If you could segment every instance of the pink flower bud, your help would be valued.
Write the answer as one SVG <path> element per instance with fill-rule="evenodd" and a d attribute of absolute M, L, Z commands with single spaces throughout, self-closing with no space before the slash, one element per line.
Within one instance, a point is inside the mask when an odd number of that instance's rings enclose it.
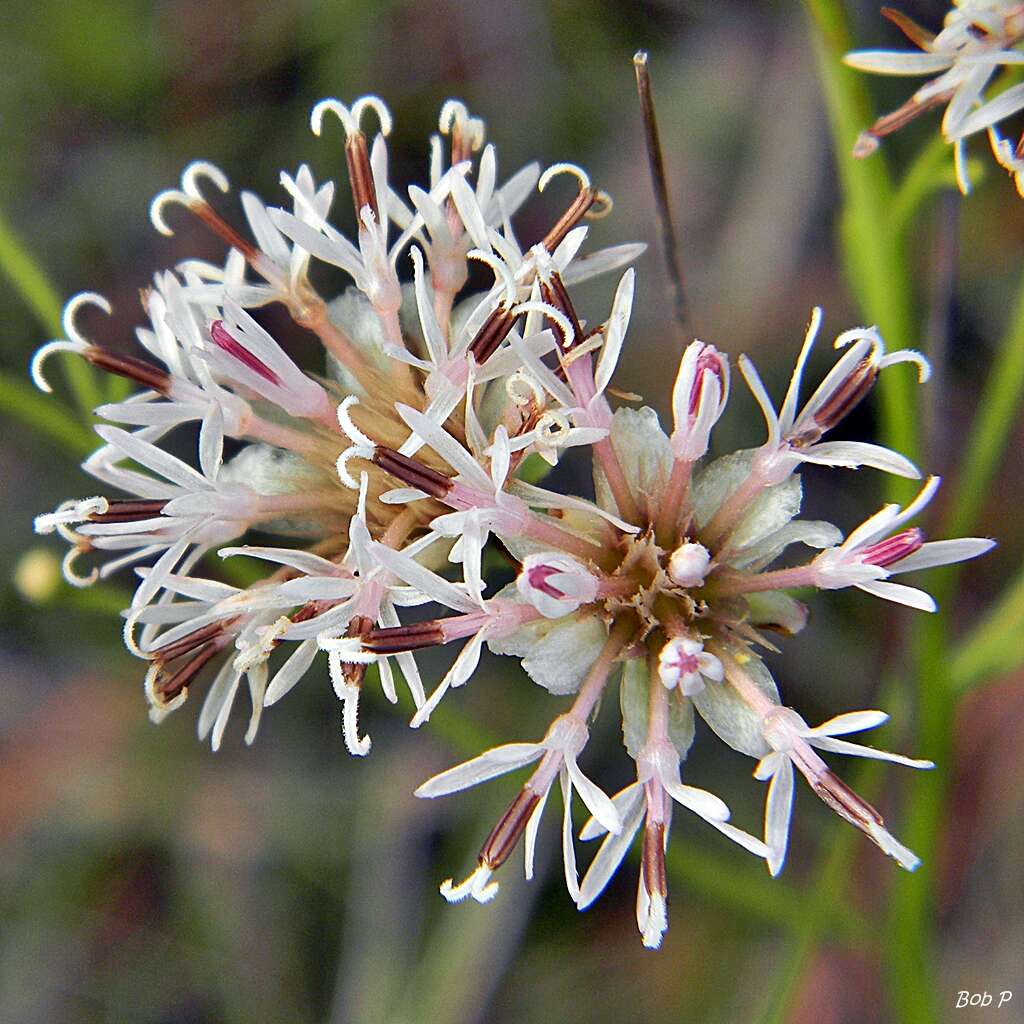
<path fill-rule="evenodd" d="M 516 585 L 520 594 L 546 618 L 558 618 L 571 613 L 584 604 L 594 601 L 598 597 L 599 580 L 579 562 L 569 556 L 553 553 L 539 553 L 527 557 L 524 561 Z"/>

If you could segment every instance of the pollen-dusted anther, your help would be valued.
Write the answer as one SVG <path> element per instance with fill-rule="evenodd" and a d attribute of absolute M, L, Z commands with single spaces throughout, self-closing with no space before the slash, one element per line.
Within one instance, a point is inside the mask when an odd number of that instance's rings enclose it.
<path fill-rule="evenodd" d="M 437 499 L 442 499 L 451 491 L 453 484 L 452 479 L 441 473 L 426 466 L 415 459 L 408 457 L 388 447 L 378 445 L 373 448 L 372 462 L 379 467 L 410 486 L 416 488 Z"/>
<path fill-rule="evenodd" d="M 469 346 L 469 350 L 478 366 L 482 365 L 494 353 L 511 331 L 519 315 L 500 303 L 486 319 Z"/>
<path fill-rule="evenodd" d="M 909 528 L 866 548 L 861 553 L 861 559 L 863 563 L 884 567 L 888 566 L 909 556 L 920 549 L 924 543 L 924 532 L 918 528 Z"/>
<path fill-rule="evenodd" d="M 192 683 L 206 665 L 222 648 L 225 644 L 212 641 L 197 649 L 187 662 L 168 675 L 164 675 L 164 663 L 158 663 L 153 688 L 154 695 L 165 704 L 187 691 L 188 686 Z"/>
<path fill-rule="evenodd" d="M 527 787 L 523 787 L 498 821 L 483 844 L 479 854 L 478 863 L 485 865 L 492 870 L 497 870 L 507 859 L 523 834 L 534 811 L 540 801 L 540 795 Z"/>
<path fill-rule="evenodd" d="M 279 376 L 259 358 L 246 348 L 229 332 L 221 320 L 215 320 L 210 323 L 209 332 L 211 339 L 217 347 L 227 354 L 237 359 L 244 365 L 271 384 L 278 387 L 282 386 L 282 382 Z"/>
<path fill-rule="evenodd" d="M 665 858 L 665 826 L 663 822 L 648 822 L 644 829 L 642 844 L 642 876 L 645 889 L 650 896 L 658 895 L 665 899 L 668 892 Z"/>
<path fill-rule="evenodd" d="M 361 645 L 364 651 L 383 656 L 440 645 L 446 641 L 441 623 L 437 619 L 423 622 L 400 626 L 372 629 L 362 636 Z"/>
<path fill-rule="evenodd" d="M 602 216 L 611 209 L 611 198 L 592 186 L 588 175 L 578 166 L 567 163 L 559 163 L 551 166 L 541 176 L 538 183 L 538 189 L 543 192 L 552 179 L 559 174 L 569 174 L 577 178 L 580 188 L 574 200 L 548 232 L 540 243 L 549 253 L 553 252 L 575 226 L 597 206 L 596 215 Z"/>

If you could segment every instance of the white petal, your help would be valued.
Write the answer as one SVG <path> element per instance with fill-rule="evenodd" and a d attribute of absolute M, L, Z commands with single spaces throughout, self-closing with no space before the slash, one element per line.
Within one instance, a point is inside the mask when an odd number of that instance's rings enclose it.
<path fill-rule="evenodd" d="M 644 816 L 644 806 L 641 787 L 636 786 L 627 814 L 623 819 L 623 827 L 619 834 L 608 834 L 591 863 L 581 883 L 577 907 L 581 911 L 591 905 L 604 889 L 617 870 L 629 849 Z"/>
<path fill-rule="evenodd" d="M 460 791 L 520 768 L 540 758 L 546 750 L 542 745 L 534 743 L 510 743 L 492 749 L 479 756 L 436 775 L 419 786 L 414 792 L 417 797 L 432 798 Z"/>
<path fill-rule="evenodd" d="M 925 543 L 920 549 L 903 559 L 888 566 L 888 571 L 893 574 L 919 570 L 969 560 L 984 554 L 995 546 L 995 541 L 983 538 L 959 538 Z"/>
<path fill-rule="evenodd" d="M 563 799 L 562 849 L 565 878 L 568 891 L 570 896 L 575 902 L 579 900 L 580 893 L 578 875 L 576 865 L 572 819 L 571 813 L 572 793 L 567 773 L 563 767 L 559 775 Z"/>
<path fill-rule="evenodd" d="M 769 872 L 774 876 L 778 875 L 784 863 L 788 844 L 789 823 L 792 809 L 794 786 L 793 768 L 788 758 L 784 757 L 779 762 L 770 782 L 766 800 L 765 821 L 765 840 L 770 852 L 768 859 Z"/>
<path fill-rule="evenodd" d="M 525 850 L 525 857 L 524 862 L 526 879 L 530 881 L 533 877 L 537 834 L 550 789 L 545 789 L 541 795 L 538 803 L 531 814 L 526 826 L 524 838 Z"/>
<path fill-rule="evenodd" d="M 565 760 L 571 782 L 594 818 L 598 820 L 605 829 L 613 834 L 618 834 L 622 828 L 622 823 L 618 812 L 612 800 L 595 784 L 585 776 L 579 768 L 575 758 L 570 757 Z"/>
<path fill-rule="evenodd" d="M 858 70 L 874 73 L 892 75 L 922 75 L 940 72 L 952 66 L 953 58 L 948 55 L 898 51 L 874 50 L 863 50 L 848 53 L 842 58 L 845 64 Z"/>
<path fill-rule="evenodd" d="M 888 720 L 888 714 L 879 710 L 863 710 L 840 714 L 824 722 L 820 725 L 808 731 L 808 736 L 833 736 L 856 732 L 878 727 Z"/>
<path fill-rule="evenodd" d="M 1024 82 L 1009 88 L 999 95 L 965 117 L 956 126 L 951 126 L 947 136 L 950 142 L 982 130 L 1012 115 L 1024 107 Z"/>
<path fill-rule="evenodd" d="M 919 479 L 921 474 L 911 461 L 899 454 L 881 446 L 864 442 L 852 442 L 837 441 L 818 443 L 806 449 L 794 452 L 801 461 L 820 465 L 844 468 L 857 468 L 865 466 L 910 479 Z"/>
<path fill-rule="evenodd" d="M 595 385 L 597 394 L 603 393 L 610 381 L 617 365 L 629 322 L 634 297 L 635 271 L 630 267 L 621 279 L 615 294 L 605 333 L 605 339 L 595 373 Z"/>
<path fill-rule="evenodd" d="M 301 642 L 273 677 L 264 696 L 263 703 L 265 707 L 274 704 L 293 688 L 307 672 L 318 652 L 318 646 L 315 639 L 309 639 Z"/>
<path fill-rule="evenodd" d="M 706 820 L 722 822 L 727 821 L 730 815 L 728 806 L 719 798 L 708 791 L 681 783 L 670 779 L 662 778 L 661 782 L 666 791 L 674 800 Z"/>
<path fill-rule="evenodd" d="M 921 769 L 930 769 L 936 767 L 932 761 L 915 759 L 867 746 L 829 737 L 822 737 L 812 736 L 807 739 L 812 745 L 826 751 L 848 755 L 886 761 L 909 767 Z"/>
<path fill-rule="evenodd" d="M 372 546 L 373 557 L 380 564 L 400 579 L 430 598 L 455 610 L 465 612 L 477 611 L 479 607 L 475 600 L 453 584 L 432 572 L 407 555 L 378 543 L 374 542 Z"/>
<path fill-rule="evenodd" d="M 430 447 L 454 469 L 457 474 L 470 486 L 488 493 L 493 489 L 490 478 L 484 470 L 462 446 L 436 422 L 411 407 L 398 403 L 395 408 L 406 424 Z"/>
<path fill-rule="evenodd" d="M 935 601 L 930 595 L 919 589 L 881 580 L 855 584 L 858 588 L 874 596 L 926 612 L 935 612 L 937 608 Z"/>

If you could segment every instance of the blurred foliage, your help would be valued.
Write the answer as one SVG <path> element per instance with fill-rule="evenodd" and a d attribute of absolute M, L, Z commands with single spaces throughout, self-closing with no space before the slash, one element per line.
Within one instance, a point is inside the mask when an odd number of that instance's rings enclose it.
<path fill-rule="evenodd" d="M 1019 294 L 1024 206 L 978 146 L 983 173 L 970 200 L 947 205 L 951 160 L 926 117 L 860 164 L 847 157 L 855 131 L 906 96 L 907 81 L 868 80 L 837 65 L 847 45 L 902 45 L 872 4 L 666 3 L 444 3 L 311 0 L 141 3 L 124 0 L 15 1 L 0 12 L 0 271 L 7 285 L 0 355 L 4 532 L 0 539 L 2 730 L 0 1019 L 22 1022 L 509 1022 L 522 1020 L 863 1022 L 955 1020 L 957 990 L 1024 990 L 1022 859 L 1022 533 L 1014 504 L 1024 496 L 1019 409 L 1024 376 L 1024 289 Z M 598 228 L 602 243 L 654 235 L 629 57 L 649 48 L 696 332 L 731 352 L 753 351 L 776 387 L 786 378 L 810 305 L 823 304 L 832 333 L 862 319 L 881 324 L 891 345 L 914 344 L 940 356 L 936 381 L 920 392 L 898 370 L 884 381 L 877 423 L 862 409 L 844 430 L 923 450 L 948 478 L 941 528 L 999 536 L 994 556 L 936 581 L 944 612 L 923 622 L 844 594 L 817 603 L 810 630 L 774 664 L 789 700 L 811 719 L 852 707 L 885 706 L 894 716 L 883 744 L 940 762 L 927 780 L 868 764 L 852 780 L 878 802 L 927 867 L 905 876 L 804 792 L 798 798 L 789 866 L 779 881 L 713 837 L 679 821 L 670 853 L 673 925 L 660 955 L 642 951 L 632 922 L 634 881 L 625 870 L 598 905 L 578 916 L 562 891 L 552 822 L 541 831 L 539 877 L 526 886 L 508 865 L 500 898 L 489 907 L 443 907 L 435 885 L 462 868 L 506 801 L 496 787 L 424 807 L 410 792 L 428 774 L 499 739 L 539 736 L 553 709 L 505 660 L 494 659 L 417 734 L 381 705 L 367 708 L 374 753 L 356 764 L 345 754 L 330 686 L 314 674 L 267 719 L 253 751 L 234 732 L 216 757 L 195 743 L 190 707 L 156 730 L 144 720 L 139 666 L 119 648 L 120 583 L 75 592 L 53 581 L 53 563 L 30 538 L 31 515 L 91 486 L 75 466 L 92 444 L 88 408 L 111 387 L 75 361 L 53 362 L 54 398 L 32 391 L 24 370 L 34 347 L 59 333 L 60 296 L 88 288 L 111 298 L 114 317 L 88 314 L 87 330 L 126 351 L 138 316 L 137 295 L 155 269 L 219 248 L 183 217 L 173 240 L 154 235 L 146 215 L 148 200 L 196 156 L 222 164 L 234 185 L 276 195 L 278 170 L 309 160 L 320 177 L 344 175 L 338 139 L 311 137 L 307 112 L 321 96 L 380 92 L 396 114 L 395 178 L 421 175 L 438 105 L 453 93 L 486 118 L 506 172 L 528 159 L 580 161 L 616 197 L 617 213 Z M 619 385 L 667 409 L 664 367 L 677 353 L 662 271 L 652 253 L 642 260 L 640 300 Z M 754 829 L 761 795 L 746 762 L 697 739 L 690 778 L 724 794 L 740 823 Z M 881 498 L 882 480 L 807 474 L 808 509 L 849 525 Z M 588 755 L 609 791 L 625 781 L 608 713 Z M 737 393 L 721 446 L 757 443 L 761 427 L 749 398 Z M 527 239 L 545 225 L 546 196 L 520 216 Z M 944 5 L 918 0 L 907 11 L 924 25 L 938 25 Z M 943 258 L 955 265 L 955 288 L 932 287 Z"/>

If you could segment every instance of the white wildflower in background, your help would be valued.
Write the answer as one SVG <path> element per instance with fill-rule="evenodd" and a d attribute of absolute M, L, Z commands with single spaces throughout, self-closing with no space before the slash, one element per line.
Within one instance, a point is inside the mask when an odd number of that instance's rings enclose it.
<path fill-rule="evenodd" d="M 882 8 L 883 15 L 893 21 L 921 51 L 862 50 L 846 54 L 845 62 L 856 69 L 884 75 L 911 76 L 935 75 L 897 109 L 881 117 L 860 135 L 854 150 L 856 157 L 867 157 L 877 149 L 879 141 L 929 109 L 945 107 L 941 127 L 943 138 L 954 146 L 957 180 L 963 193 L 970 191 L 966 170 L 965 140 L 971 135 L 988 130 L 993 151 L 999 163 L 1013 175 L 1019 191 L 1023 188 L 1021 177 L 1024 136 L 1015 148 L 1000 138 L 995 125 L 1024 108 L 1024 84 L 1013 84 L 990 99 L 986 94 L 994 76 L 1003 69 L 1024 63 L 1024 53 L 1015 48 L 1024 38 L 1024 4 L 1010 0 L 956 0 L 937 35 L 892 8 Z"/>
<path fill-rule="evenodd" d="M 78 586 L 127 567 L 141 578 L 123 629 L 129 650 L 148 662 L 144 689 L 156 721 L 203 691 L 198 732 L 218 748 L 243 680 L 251 701 L 246 742 L 254 739 L 264 711 L 296 687 L 322 652 L 342 711 L 344 741 L 354 755 L 371 749 L 358 715 L 372 664 L 388 701 L 397 700 L 397 666 L 417 708 L 411 724 L 419 727 L 449 692 L 470 682 L 485 650 L 516 658 L 538 686 L 570 701 L 542 737 L 500 745 L 421 784 L 418 795 L 437 798 L 531 765 L 532 772 L 486 841 L 466 881 L 443 883 L 445 898 L 490 900 L 499 889 L 494 875 L 524 836 L 529 877 L 542 814 L 556 781 L 562 800 L 562 846 L 567 888 L 581 909 L 594 901 L 642 831 L 637 917 L 644 944 L 657 947 L 668 922 L 665 850 L 676 804 L 779 871 L 786 853 L 795 767 L 823 800 L 907 868 L 917 864 L 872 808 L 834 775 L 817 751 L 928 765 L 835 738 L 880 724 L 882 712 L 847 712 L 813 729 L 785 703 L 758 650 L 775 650 L 767 634 L 795 635 L 806 623 L 806 609 L 787 590 L 855 587 L 886 600 L 933 611 L 929 595 L 890 577 L 979 555 L 992 544 L 983 538 L 929 542 L 911 521 L 936 490 L 935 478 L 906 509 L 888 505 L 845 538 L 831 523 L 799 519 L 803 466 L 869 467 L 915 479 L 920 473 L 904 456 L 879 446 L 827 438 L 891 364 L 912 360 L 924 380 L 928 366 L 917 352 L 888 353 L 873 327 L 839 334 L 835 365 L 804 403 L 800 394 L 804 368 L 822 321 L 815 310 L 788 389 L 778 409 L 746 356 L 738 364 L 766 419 L 764 444 L 705 462 L 713 430 L 731 393 L 728 357 L 698 340 L 681 354 L 668 432 L 650 407 L 612 409 L 608 395 L 627 332 L 636 284 L 633 268 L 621 272 L 607 319 L 584 327 L 569 287 L 594 274 L 622 271 L 643 249 L 626 245 L 582 255 L 589 215 L 611 205 L 580 168 L 529 166 L 501 185 L 483 124 L 456 101 L 443 106 L 426 183 L 399 194 L 388 178 L 389 111 L 370 96 L 349 107 L 327 99 L 312 112 L 317 134 L 331 113 L 341 120 L 358 233 L 351 241 L 328 221 L 336 186 L 316 185 L 308 168 L 281 177 L 289 208 L 268 207 L 247 192 L 241 196 L 252 239 L 240 235 L 211 207 L 200 186 L 229 187 L 219 169 L 197 162 L 151 208 L 155 226 L 169 234 L 182 204 L 230 246 L 222 266 L 190 261 L 158 274 L 142 301 L 150 324 L 137 332 L 145 357 L 121 355 L 89 339 L 81 322 L 82 304 L 108 305 L 95 294 L 72 299 L 65 314 L 65 338 L 42 347 L 32 364 L 35 381 L 48 390 L 43 363 L 65 350 L 139 385 L 137 395 L 99 409 L 102 446 L 84 464 L 105 493 L 70 501 L 35 520 L 39 533 L 59 532 L 71 543 L 65 573 Z M 722 799 L 682 779 L 697 717 L 731 748 L 750 757 L 767 793 L 763 837 L 738 828 Z M 596 712 L 617 685 L 625 750 L 635 767 L 635 782 L 609 798 L 583 767 Z M 527 459 L 553 464 L 569 449 L 590 449 L 596 499 L 548 490 L 523 479 Z M 523 246 L 510 221 L 531 191 L 569 180 L 576 193 L 541 240 Z M 324 364 L 307 371 L 248 311 L 275 302 L 324 346 Z M 461 648 L 428 696 L 417 669 L 415 651 L 452 643 Z M 263 578 L 244 589 L 218 581 L 215 554 L 263 565 Z M 316 260 L 342 268 L 353 285 L 331 301 L 319 295 L 309 274 Z M 484 553 L 495 543 L 516 562 L 516 579 L 495 592 L 484 575 Z M 578 838 L 604 840 L 582 878 L 577 869 L 574 794 L 591 813 Z M 197 468 L 166 450 L 194 423 Z M 488 291 L 465 295 L 471 259 L 494 279 Z M 793 544 L 815 552 L 798 564 L 771 568 Z M 371 141 L 361 126 L 372 111 L 381 129 Z M 438 610 L 408 618 L 404 609 L 429 604 Z"/>

